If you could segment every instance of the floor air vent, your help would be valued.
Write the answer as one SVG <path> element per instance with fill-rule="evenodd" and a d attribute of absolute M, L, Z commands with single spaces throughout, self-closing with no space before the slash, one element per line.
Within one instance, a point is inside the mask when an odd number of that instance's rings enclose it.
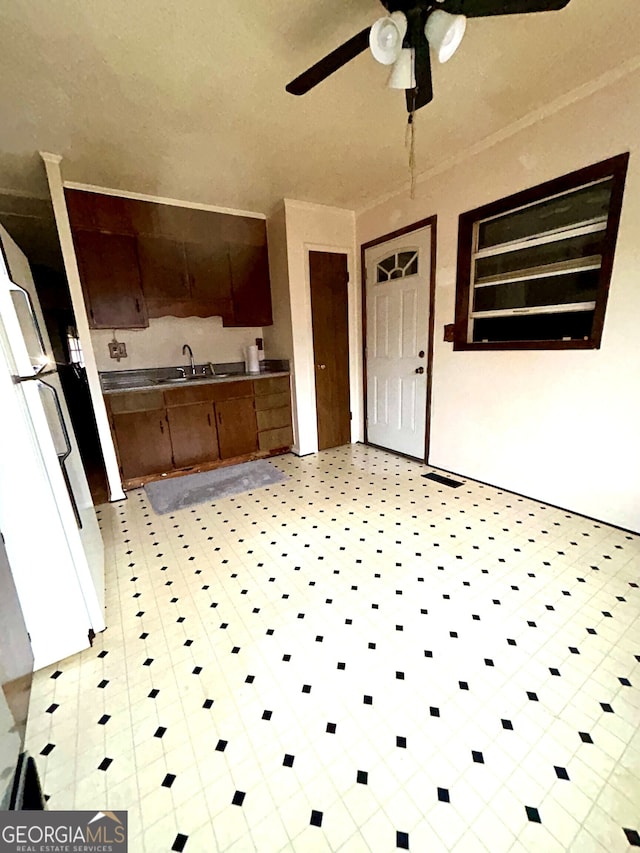
<path fill-rule="evenodd" d="M 445 485 L 453 488 L 457 488 L 463 485 L 463 482 L 458 481 L 433 472 L 421 475 L 423 477 L 432 480 L 442 485 Z"/>

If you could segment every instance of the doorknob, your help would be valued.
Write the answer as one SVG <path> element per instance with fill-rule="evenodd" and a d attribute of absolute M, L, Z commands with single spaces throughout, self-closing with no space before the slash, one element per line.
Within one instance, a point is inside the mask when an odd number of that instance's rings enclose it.
<path fill-rule="evenodd" d="M 425 354 L 424 350 L 420 350 L 418 354 L 419 359 L 420 358 L 424 358 Z"/>
<path fill-rule="evenodd" d="M 324 364 L 318 364 L 317 367 L 322 370 L 324 370 L 326 369 L 326 365 Z"/>
<path fill-rule="evenodd" d="M 424 374 L 424 367 L 421 366 L 417 368 L 415 370 L 416 375 L 417 374 Z"/>

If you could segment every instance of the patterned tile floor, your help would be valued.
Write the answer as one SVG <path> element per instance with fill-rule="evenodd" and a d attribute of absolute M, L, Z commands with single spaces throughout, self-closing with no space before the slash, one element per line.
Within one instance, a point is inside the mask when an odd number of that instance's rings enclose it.
<path fill-rule="evenodd" d="M 132 853 L 235 851 L 419 851 L 620 853 L 640 845 L 640 537 L 469 480 L 457 489 L 422 478 L 426 467 L 361 445 L 301 458 L 286 455 L 271 461 L 290 478 L 282 484 L 163 516 L 155 515 L 140 489 L 127 500 L 98 509 L 107 548 L 108 628 L 89 650 L 36 674 L 27 745 L 37 758 L 51 808 L 128 809 Z"/>

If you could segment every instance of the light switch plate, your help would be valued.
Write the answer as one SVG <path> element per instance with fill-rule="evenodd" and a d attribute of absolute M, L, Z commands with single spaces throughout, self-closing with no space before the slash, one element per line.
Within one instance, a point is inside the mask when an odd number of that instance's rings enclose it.
<path fill-rule="evenodd" d="M 108 342 L 109 353 L 110 357 L 119 361 L 122 358 L 126 358 L 127 356 L 126 344 L 122 342 L 114 341 Z"/>

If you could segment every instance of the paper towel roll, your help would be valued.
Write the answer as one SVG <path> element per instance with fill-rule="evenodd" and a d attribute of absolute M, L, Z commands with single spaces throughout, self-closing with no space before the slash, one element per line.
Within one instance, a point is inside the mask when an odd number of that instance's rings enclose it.
<path fill-rule="evenodd" d="M 246 350 L 246 369 L 248 373 L 259 373 L 260 371 L 258 355 L 258 347 L 255 345 L 249 345 Z"/>

